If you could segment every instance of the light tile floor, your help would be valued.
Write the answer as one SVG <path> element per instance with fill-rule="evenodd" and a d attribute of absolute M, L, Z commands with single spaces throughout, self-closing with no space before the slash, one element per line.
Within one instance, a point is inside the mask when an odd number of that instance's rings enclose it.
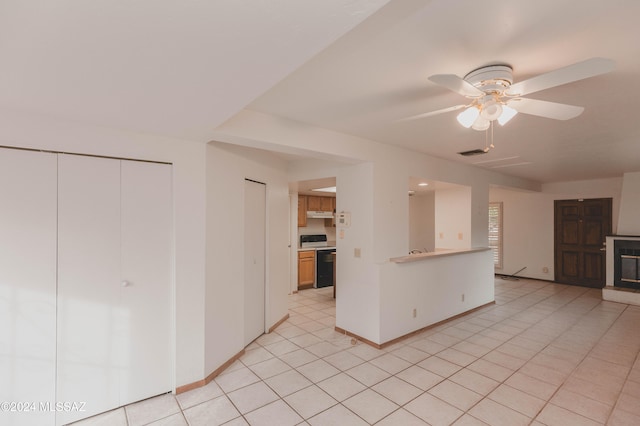
<path fill-rule="evenodd" d="M 77 423 L 83 426 L 94 425 L 272 425 L 283 426 L 303 424 L 314 425 L 504 425 L 640 425 L 640 307 L 601 301 L 601 291 L 530 280 L 508 281 L 497 278 L 495 282 L 496 304 L 426 331 L 379 351 L 334 331 L 335 307 L 331 288 L 306 290 L 289 297 L 290 318 L 274 332 L 260 337 L 248 347 L 244 355 L 207 386 L 175 396 L 169 394 L 147 400 Z"/>

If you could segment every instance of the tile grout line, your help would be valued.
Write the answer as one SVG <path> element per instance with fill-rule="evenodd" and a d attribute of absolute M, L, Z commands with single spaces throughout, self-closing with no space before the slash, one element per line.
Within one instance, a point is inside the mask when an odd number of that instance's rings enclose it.
<path fill-rule="evenodd" d="M 529 417 L 525 414 L 520 412 L 497 401 L 491 400 L 488 396 L 494 391 L 492 391 L 486 395 L 483 395 L 482 398 L 466 410 L 455 420 L 457 420 L 465 414 L 468 414 L 471 409 L 479 404 L 486 399 L 490 399 L 491 401 L 501 405 L 504 407 Z M 553 342 L 569 330 L 576 324 L 577 324 L 580 319 L 581 318 L 577 318 L 573 323 L 571 327 L 569 327 L 563 331 L 563 333 L 559 335 L 553 340 L 542 348 L 537 351 L 536 355 L 542 352 L 543 350 L 552 345 Z M 507 384 L 505 383 L 509 377 L 513 376 L 515 373 L 520 371 L 525 364 L 526 366 L 528 362 L 535 357 L 535 355 L 528 359 L 523 366 L 514 371 L 514 372 L 502 381 L 498 381 L 489 377 L 488 377 L 480 373 L 476 373 L 493 380 L 499 383 L 498 387 L 502 384 Z M 562 305 L 559 306 L 553 311 L 554 313 L 586 294 L 589 291 L 583 291 Z M 532 423 L 535 419 L 550 402 L 553 397 L 558 391 L 562 385 L 559 385 L 552 395 L 545 401 L 545 405 L 536 413 L 536 416 L 532 417 L 531 419 Z M 531 325 L 521 331 L 521 332 L 507 340 L 502 343 L 503 344 L 507 343 L 535 325 Z M 489 329 L 503 321 L 509 319 L 515 315 L 515 314 L 504 318 L 491 326 L 485 328 Z M 465 369 L 474 362 L 480 359 L 483 359 L 483 357 L 477 357 L 477 359 L 471 363 L 466 366 L 460 366 L 462 367 L 460 371 L 463 369 Z M 532 305 L 533 306 L 555 295 L 551 295 L 547 297 L 540 300 Z M 437 395 L 429 394 L 450 405 L 448 402 L 441 399 L 436 396 Z M 591 351 L 591 350 L 582 358 L 581 362 L 586 358 Z M 470 391 L 478 393 L 471 389 L 470 389 L 463 385 L 460 385 Z M 572 372 L 577 369 L 580 364 L 579 362 L 574 368 Z M 447 349 L 444 349 L 443 350 L 433 355 L 433 356 L 437 356 L 438 353 L 442 352 Z M 547 287 L 546 286 L 533 293 L 534 294 L 539 291 Z M 595 307 L 600 304 L 596 304 L 589 312 L 596 308 Z M 497 350 L 501 345 L 491 350 Z M 615 323 L 615 319 L 611 325 L 607 330 Z M 447 348 L 448 349 L 456 345 L 452 345 Z M 525 373 L 520 373 L 527 376 L 529 376 Z M 606 331 L 601 334 L 603 335 L 606 334 Z M 569 376 L 566 378 L 570 377 L 572 373 L 569 373 Z M 616 319 L 623 313 L 621 312 Z M 465 341 L 469 338 L 460 340 Z M 474 336 L 479 333 L 473 333 Z M 429 393 L 429 390 L 427 390 L 426 393 Z M 443 381 L 448 379 L 446 377 Z M 490 310 L 496 309 L 495 307 Z M 436 386 L 435 384 L 431 389 Z M 521 297 L 529 296 L 525 295 Z M 467 354 L 473 356 L 473 354 Z M 494 390 L 498 388 L 496 386 Z M 573 413 L 579 415 L 579 413 Z M 518 346 L 520 346 L 516 344 L 512 343 Z M 545 365 L 541 367 L 546 367 Z M 564 379 L 563 383 L 566 381 Z M 473 417 L 470 413 L 469 415 Z M 588 313 L 582 315 L 586 315 Z"/>
<path fill-rule="evenodd" d="M 303 420 L 297 424 L 306 424 L 308 420 L 334 408 L 339 405 L 367 423 L 365 419 L 347 407 L 344 402 L 369 390 L 395 405 L 394 409 L 375 422 L 379 422 L 403 409 L 424 421 L 426 420 L 403 408 L 423 395 L 427 394 L 463 412 L 454 421 L 454 422 L 467 415 L 482 421 L 469 413 L 471 409 L 487 399 L 506 408 L 529 418 L 527 414 L 521 412 L 489 397 L 499 386 L 506 385 L 507 380 L 518 372 L 526 376 L 532 377 L 521 371 L 527 364 L 549 369 L 566 376 L 549 397 L 543 400 L 544 404 L 531 419 L 529 423 L 542 421 L 536 419 L 547 406 L 552 405 L 551 401 L 554 397 L 580 366 L 594 351 L 603 340 L 619 323 L 625 313 L 630 309 L 627 305 L 620 311 L 611 310 L 610 314 L 616 314 L 615 318 L 606 320 L 611 323 L 598 334 L 598 339 L 588 346 L 588 350 L 582 355 L 582 351 L 573 353 L 581 357 L 575 361 L 575 365 L 568 373 L 531 361 L 550 347 L 562 349 L 562 347 L 553 345 L 568 335 L 577 326 L 584 322 L 584 318 L 596 318 L 596 309 L 604 304 L 602 300 L 595 304 L 585 311 L 590 302 L 592 292 L 588 289 L 579 292 L 573 287 L 563 287 L 560 292 L 552 291 L 555 284 L 550 283 L 527 293 L 519 294 L 518 296 L 484 310 L 477 312 L 459 321 L 453 322 L 446 327 L 436 329 L 428 333 L 421 333 L 422 338 L 418 339 L 411 338 L 401 345 L 393 345 L 379 352 L 374 356 L 366 359 L 350 351 L 354 346 L 348 346 L 340 345 L 328 335 L 323 337 L 313 334 L 329 327 L 324 323 L 320 323 L 321 320 L 331 317 L 335 323 L 335 309 L 332 315 L 323 310 L 332 309 L 324 306 L 328 297 L 313 295 L 295 303 L 307 302 L 300 306 L 311 307 L 322 305 L 318 310 L 314 308 L 306 314 L 321 313 L 326 317 L 309 318 L 304 314 L 296 313 L 294 317 L 300 316 L 309 320 L 294 324 L 281 330 L 295 326 L 302 329 L 304 333 L 287 338 L 275 331 L 284 341 L 294 345 L 297 349 L 278 355 L 266 348 L 269 344 L 258 343 L 258 339 L 251 343 L 257 345 L 249 350 L 247 346 L 247 351 L 261 348 L 271 355 L 270 358 L 247 365 L 240 358 L 239 365 L 258 377 L 258 381 L 232 390 L 230 393 L 261 382 L 272 392 L 277 395 L 277 399 L 243 414 L 223 389 L 216 383 L 221 392 L 219 396 L 207 400 L 186 409 L 190 409 L 222 396 L 226 398 L 240 415 L 227 422 L 241 418 L 248 423 L 246 415 L 280 400 Z M 481 395 L 481 399 L 465 410 L 457 408 L 445 400 L 431 393 L 429 391 L 447 380 L 452 376 L 463 370 L 469 371 L 498 383 L 499 384 L 485 395 L 481 394 L 466 386 L 458 384 L 471 392 Z M 465 365 L 454 363 L 459 369 L 426 389 L 418 388 L 397 375 L 412 367 L 422 368 L 433 374 L 440 375 L 418 365 L 425 360 L 435 357 L 439 359 L 444 359 L 437 355 L 447 350 L 454 350 L 475 359 Z M 542 322 L 540 321 L 518 321 L 528 325 L 523 329 L 504 322 L 517 320 L 518 316 L 545 302 L 557 302 L 555 303 L 548 303 L 535 310 L 543 312 L 552 309 L 542 321 L 555 316 L 556 321 L 570 319 L 570 325 L 561 329 L 558 333 L 555 327 L 545 328 L 553 334 L 540 333 L 545 337 L 545 341 L 539 341 L 522 335 L 532 330 Z M 307 419 L 287 402 L 285 398 L 315 385 L 324 394 L 331 398 L 335 403 L 311 416 Z M 333 395 L 317 384 L 341 374 L 345 374 L 365 387 L 361 390 L 341 401 L 337 400 Z M 373 387 L 393 377 L 420 390 L 418 395 L 400 404 L 380 393 Z M 283 397 L 267 383 L 267 380 L 290 371 L 294 371 L 301 375 L 311 383 Z M 370 385 L 363 383 L 346 372 L 361 365 L 368 365 L 380 369 L 389 376 Z M 319 360 L 321 360 L 336 368 L 337 372 L 316 382 L 300 372 L 299 368 Z M 483 373 L 472 370 L 468 367 L 481 359 L 502 368 L 512 372 L 503 379 L 495 379 Z M 286 371 L 264 378 L 258 375 L 251 367 L 273 359 L 278 359 L 288 367 Z M 476 336 L 481 336 L 496 340 L 492 337 L 480 334 L 491 330 L 511 336 L 507 340 L 497 339 L 501 343 L 497 346 L 491 347 L 482 345 L 468 340 Z M 496 352 L 516 358 L 524 363 L 515 370 L 485 359 L 486 354 Z M 397 358 L 409 364 L 409 365 L 393 373 L 371 362 L 387 355 Z M 480 325 L 470 322 L 468 324 L 483 328 L 477 332 L 458 327 L 458 329 L 472 334 L 463 338 L 445 332 L 460 325 L 474 318 L 486 321 L 492 321 L 491 325 Z M 358 358 L 361 362 L 344 370 L 325 359 L 331 356 L 344 353 L 349 353 Z M 303 350 L 314 356 L 313 360 L 304 362 L 296 367 L 279 357 L 299 350 Z M 415 362 L 393 353 L 401 348 L 411 348 L 427 355 L 425 359 Z M 525 360 L 506 352 L 502 352 L 498 349 L 508 343 L 534 354 Z M 636 353 L 635 361 L 631 365 L 607 417 L 608 422 L 618 405 L 618 399 L 621 394 L 633 371 L 633 367 L 640 358 L 640 354 Z M 338 347 L 337 351 L 328 355 L 320 356 L 306 348 L 322 343 L 326 343 Z M 425 339 L 443 346 L 443 348 L 434 353 L 427 352 L 412 345 Z M 479 356 L 454 347 L 464 342 L 480 346 L 489 351 Z M 306 335 L 313 336 L 321 340 L 318 342 L 304 346 L 296 343 L 290 339 Z M 545 345 L 536 350 L 526 346 L 521 346 L 522 342 L 512 342 L 518 337 Z M 444 344 L 428 338 L 439 333 L 452 338 L 457 342 Z M 316 322 L 324 327 L 313 331 L 308 331 L 298 326 L 312 322 Z M 510 290 L 505 283 L 504 290 L 500 294 L 522 292 L 523 284 Z M 519 329 L 516 334 L 496 329 L 501 326 Z M 188 424 L 185 412 L 179 402 L 177 401 L 183 420 Z M 585 416 L 565 407 L 560 407 L 575 415 L 582 416 L 593 421 L 590 417 Z M 128 414 L 125 406 L 125 424 L 130 425 Z M 534 317 L 540 313 L 530 312 Z M 597 360 L 609 362 L 596 357 L 592 357 Z M 551 383 L 541 380 L 546 384 L 557 386 Z M 536 398 L 543 399 L 534 395 L 524 392 Z M 581 394 L 584 398 L 591 399 L 587 396 Z M 547 327 L 553 324 L 550 320 Z M 522 302 L 526 307 L 519 306 Z M 547 354 L 552 358 L 556 355 Z M 232 372 L 238 368 L 227 372 Z M 513 304 L 517 306 L 509 306 Z"/>

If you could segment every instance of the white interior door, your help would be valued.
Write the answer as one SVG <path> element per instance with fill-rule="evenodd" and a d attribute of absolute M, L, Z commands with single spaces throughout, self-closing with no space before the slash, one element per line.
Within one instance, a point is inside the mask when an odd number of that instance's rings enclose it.
<path fill-rule="evenodd" d="M 171 167 L 167 165 L 79 156 L 59 155 L 58 278 L 58 360 L 57 401 L 86 401 L 85 412 L 59 412 L 56 417 L 57 424 L 63 424 L 172 390 L 171 323 L 173 316 L 171 308 L 172 229 L 171 200 Z"/>
<path fill-rule="evenodd" d="M 244 257 L 245 266 L 244 271 L 245 278 L 244 282 L 245 334 L 245 345 L 249 344 L 256 338 L 265 332 L 265 255 L 266 233 L 266 185 L 245 179 L 244 219 L 245 224 L 244 243 L 245 250 Z"/>
<path fill-rule="evenodd" d="M 0 402 L 55 402 L 56 308 L 56 217 L 57 195 L 56 172 L 57 167 L 55 154 L 33 152 L 9 149 L 0 149 Z M 55 416 L 53 412 L 37 409 L 36 411 L 14 412 L 3 410 L 0 414 L 0 424 L 9 426 L 28 425 L 53 425 Z"/>
<path fill-rule="evenodd" d="M 117 407 L 119 403 L 119 351 L 115 331 L 127 318 L 128 313 L 120 307 L 120 162 L 109 159 L 66 155 L 58 155 L 59 172 L 58 185 L 58 242 L 57 387 L 57 401 L 86 402 L 85 412 L 57 412 L 56 423 L 63 424 Z"/>
<path fill-rule="evenodd" d="M 172 390 L 171 371 L 171 322 L 173 317 L 171 307 L 171 243 L 172 239 L 171 192 L 171 165 L 126 161 L 121 161 L 122 244 L 121 257 L 121 309 L 124 321 L 118 324 L 117 334 L 122 350 L 119 362 L 121 369 L 120 394 L 120 406 Z"/>

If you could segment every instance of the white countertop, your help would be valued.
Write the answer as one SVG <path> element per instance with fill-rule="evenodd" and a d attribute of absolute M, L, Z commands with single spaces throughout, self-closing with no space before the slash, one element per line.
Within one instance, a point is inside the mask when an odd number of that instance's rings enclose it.
<path fill-rule="evenodd" d="M 477 247 L 479 248 L 461 249 L 436 249 L 436 251 L 423 253 L 418 253 L 399 257 L 391 258 L 389 262 L 398 263 L 405 263 L 418 261 L 433 258 L 448 256 L 471 253 L 483 251 L 492 250 L 488 247 Z"/>
<path fill-rule="evenodd" d="M 336 249 L 336 246 L 334 245 L 330 246 L 320 247 L 300 247 L 299 246 L 298 251 L 310 251 L 327 250 Z"/>

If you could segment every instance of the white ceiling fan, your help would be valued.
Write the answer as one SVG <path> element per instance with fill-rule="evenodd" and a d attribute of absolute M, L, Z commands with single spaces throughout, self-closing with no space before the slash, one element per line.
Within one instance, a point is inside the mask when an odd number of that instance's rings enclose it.
<path fill-rule="evenodd" d="M 467 128 L 471 127 L 476 130 L 487 130 L 493 120 L 497 120 L 502 126 L 519 112 L 559 120 L 568 120 L 583 113 L 583 107 L 525 98 L 523 96 L 539 91 L 610 72 L 614 69 L 614 61 L 603 58 L 592 58 L 513 84 L 512 66 L 500 64 L 481 67 L 469 73 L 463 78 L 450 74 L 439 74 L 430 76 L 429 80 L 470 99 L 470 103 L 458 105 L 405 118 L 400 121 L 414 120 L 457 110 L 464 109 L 457 117 L 460 124 Z"/>

